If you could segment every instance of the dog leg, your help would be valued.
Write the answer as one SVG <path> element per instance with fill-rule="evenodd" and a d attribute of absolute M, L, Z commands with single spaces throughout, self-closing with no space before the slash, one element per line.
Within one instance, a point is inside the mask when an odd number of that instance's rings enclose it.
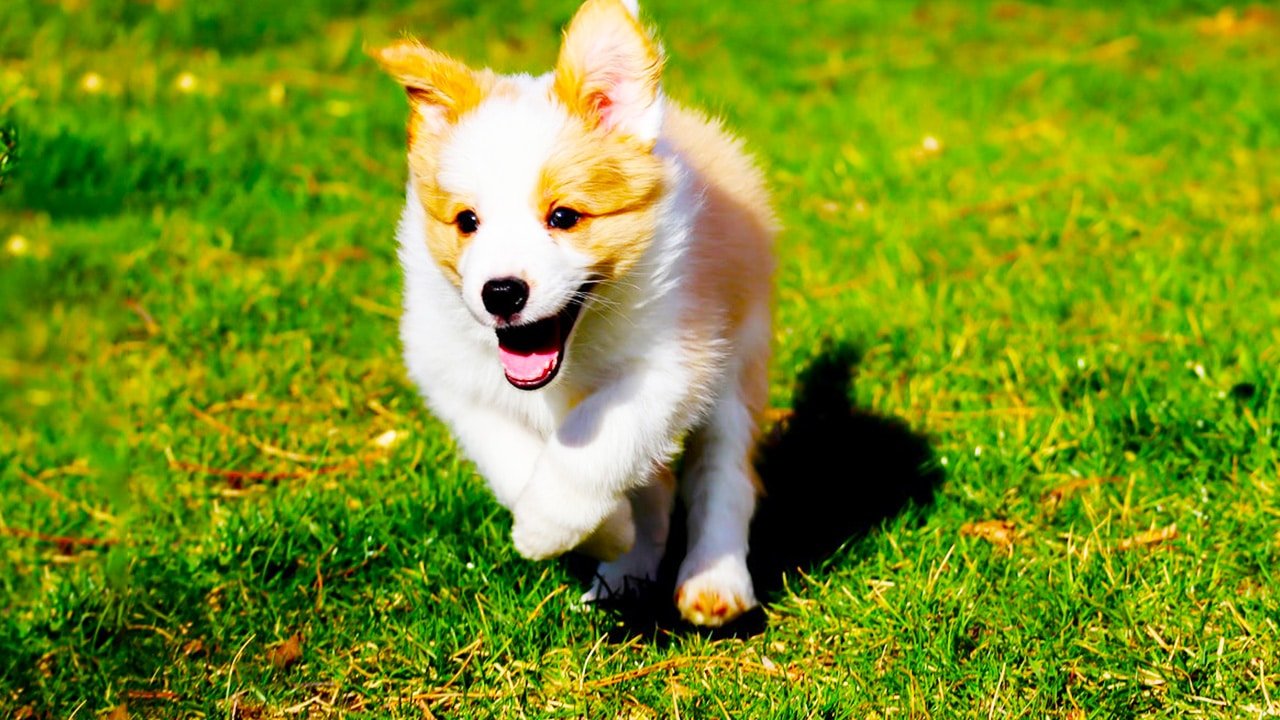
<path fill-rule="evenodd" d="M 670 469 L 664 465 L 658 465 L 651 474 L 647 484 L 632 491 L 628 496 L 635 524 L 635 541 L 631 550 L 613 561 L 600 563 L 590 590 L 581 597 L 581 602 L 589 603 L 635 593 L 644 585 L 656 580 L 659 565 L 665 551 L 675 493 L 675 481 Z"/>
<path fill-rule="evenodd" d="M 629 516 L 628 492 L 645 483 L 651 464 L 668 460 L 677 448 L 673 435 L 688 379 L 688 370 L 676 362 L 669 366 L 654 364 L 628 374 L 584 400 L 570 414 L 548 444 L 525 491 L 516 502 L 513 537 L 517 550 L 528 559 L 541 559 L 558 555 L 578 547 L 622 509 Z M 613 535 L 611 546 L 630 550 L 634 526 L 605 524 L 606 534 Z"/>
<path fill-rule="evenodd" d="M 527 486 L 538 460 L 545 448 L 547 442 L 527 427 L 498 412 L 481 407 L 472 403 L 437 394 L 432 399 L 432 409 L 435 414 L 448 422 L 458 443 L 473 462 L 499 502 L 508 509 L 514 509 L 516 502 Z"/>
<path fill-rule="evenodd" d="M 682 485 L 682 493 L 688 512 L 688 552 L 678 572 L 675 601 L 683 617 L 691 623 L 706 626 L 722 626 L 757 604 L 746 563 L 750 522 L 755 508 L 757 483 L 750 460 L 756 432 L 753 415 L 734 387 L 719 398 L 707 423 L 694 434 L 686 445 L 686 468 Z"/>

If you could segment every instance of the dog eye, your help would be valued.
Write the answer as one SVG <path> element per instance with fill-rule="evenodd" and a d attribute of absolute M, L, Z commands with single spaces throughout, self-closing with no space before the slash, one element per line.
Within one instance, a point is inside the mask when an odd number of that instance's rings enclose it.
<path fill-rule="evenodd" d="M 553 229 L 567 230 L 575 226 L 581 218 L 581 213 L 570 208 L 564 207 L 556 207 L 549 215 L 547 219 L 547 225 Z"/>
<path fill-rule="evenodd" d="M 473 233 L 477 230 L 479 222 L 478 218 L 474 211 L 468 210 L 464 210 L 457 215 L 455 219 L 455 223 L 461 233 L 469 235 Z"/>

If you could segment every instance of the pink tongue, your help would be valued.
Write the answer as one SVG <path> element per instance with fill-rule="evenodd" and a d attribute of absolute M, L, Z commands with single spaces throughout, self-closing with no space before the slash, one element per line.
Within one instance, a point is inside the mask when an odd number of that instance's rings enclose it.
<path fill-rule="evenodd" d="M 507 376 L 519 382 L 535 382 L 543 379 L 553 371 L 558 356 L 558 349 L 554 348 L 533 351 L 529 353 L 519 353 L 500 346 L 499 355 Z"/>

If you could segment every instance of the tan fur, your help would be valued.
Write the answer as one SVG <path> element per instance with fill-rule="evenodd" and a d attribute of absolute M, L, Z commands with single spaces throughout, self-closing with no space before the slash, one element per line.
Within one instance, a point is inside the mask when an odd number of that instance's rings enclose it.
<path fill-rule="evenodd" d="M 503 81 L 490 70 L 473 70 L 461 62 L 412 40 L 404 40 L 376 51 L 374 56 L 388 73 L 405 87 L 412 109 L 407 127 L 409 164 L 419 197 L 427 217 L 426 240 L 430 253 L 455 286 L 462 282 L 456 266 L 469 238 L 457 230 L 454 221 L 458 214 L 470 207 L 466 199 L 451 196 L 442 190 L 437 181 L 439 147 L 450 129 L 462 116 L 476 108 L 488 98 L 513 91 L 509 83 Z"/>
<path fill-rule="evenodd" d="M 632 78 L 641 105 L 646 106 L 657 98 L 663 61 L 659 46 L 619 0 L 587 0 L 577 12 L 566 31 L 554 74 L 554 92 L 570 110 L 587 119 L 592 128 L 601 126 L 616 109 L 609 93 L 619 77 Z M 598 67 L 601 54 L 609 59 L 603 71 L 592 72 L 587 68 Z"/>
<path fill-rule="evenodd" d="M 697 223 L 691 261 L 696 268 L 690 275 L 693 300 L 681 322 L 690 332 L 689 348 L 695 352 L 704 352 L 710 339 L 723 336 L 734 337 L 750 314 L 770 309 L 773 269 L 772 238 L 777 229 L 764 179 L 737 139 L 723 130 L 719 122 L 669 103 L 665 119 L 664 133 L 694 173 L 695 191 L 703 194 L 705 205 Z M 768 354 L 739 354 L 744 364 L 740 378 L 740 392 L 758 422 L 767 406 Z M 744 462 L 749 473 L 752 467 L 748 457 Z"/>
<path fill-rule="evenodd" d="M 554 74 L 552 93 L 578 121 L 567 126 L 543 172 L 534 203 L 536 212 L 548 213 L 556 206 L 568 207 L 584 214 L 582 222 L 563 234 L 577 249 L 599 260 L 593 271 L 603 280 L 614 280 L 624 275 L 645 254 L 655 226 L 654 205 L 662 197 L 663 162 L 652 154 L 653 144 L 617 131 L 618 113 L 645 109 L 657 101 L 662 64 L 661 49 L 619 0 L 588 0 L 578 10 L 566 31 Z M 614 103 L 620 77 L 625 79 L 626 103 Z"/>
<path fill-rule="evenodd" d="M 729 337 L 739 337 L 744 322 L 759 322 L 757 315 L 770 312 L 773 269 L 772 238 L 777 228 L 763 177 L 736 140 L 723 131 L 719 125 L 691 112 L 668 109 L 665 132 L 695 172 L 705 194 L 705 205 L 696 228 L 697 241 L 693 247 L 693 284 L 690 290 L 696 298 L 682 322 L 697 335 L 714 336 L 719 328 Z M 752 443 L 738 462 L 758 494 L 764 492 L 753 462 L 768 398 L 769 337 L 764 339 L 763 347 L 735 348 L 739 363 L 738 390 L 752 416 Z M 683 617 L 699 625 L 719 626 L 741 615 L 754 601 L 722 587 L 685 583 L 678 587 L 674 600 Z M 704 308 L 724 308 L 721 318 L 709 317 Z"/>
<path fill-rule="evenodd" d="M 661 197 L 664 167 L 661 160 L 628 138 L 573 123 L 565 130 L 545 167 L 533 201 L 536 212 L 545 217 L 554 207 L 568 207 L 584 215 L 574 228 L 558 232 L 577 249 L 598 260 L 593 271 L 603 280 L 614 280 L 624 275 L 643 255 L 653 235 L 655 222 L 654 205 Z"/>
<path fill-rule="evenodd" d="M 403 40 L 375 51 L 374 57 L 406 90 L 416 111 L 410 121 L 410 145 L 418 132 L 424 131 L 438 134 L 446 125 L 454 123 L 464 114 L 482 102 L 495 82 L 495 75 L 489 70 L 474 71 L 461 62 L 412 40 Z M 437 114 L 441 122 L 431 123 L 432 116 Z"/>

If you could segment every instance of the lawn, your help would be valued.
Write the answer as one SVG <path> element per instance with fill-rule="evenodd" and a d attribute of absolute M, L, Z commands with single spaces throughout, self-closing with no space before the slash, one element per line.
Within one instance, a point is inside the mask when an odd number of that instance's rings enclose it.
<path fill-rule="evenodd" d="M 364 52 L 409 30 L 439 49 L 506 72 L 547 69 L 576 1 L 238 0 L 7 0 L 0 12 L 0 128 L 17 128 L 16 162 L 0 163 L 0 714 L 9 718 L 199 716 L 255 718 L 365 712 L 371 717 L 1095 718 L 1280 716 L 1280 57 L 1280 11 L 1210 1 L 910 2 L 649 0 L 643 7 L 668 48 L 667 94 L 724 115 L 766 167 L 781 220 L 771 434 L 759 462 L 769 490 L 752 537 L 764 609 L 725 631 L 705 633 L 676 622 L 663 587 L 646 603 L 585 611 L 574 606 L 590 568 L 575 560 L 530 564 L 512 550 L 509 519 L 404 377 L 396 338 L 400 283 L 393 238 L 404 179 L 404 96 Z"/>

